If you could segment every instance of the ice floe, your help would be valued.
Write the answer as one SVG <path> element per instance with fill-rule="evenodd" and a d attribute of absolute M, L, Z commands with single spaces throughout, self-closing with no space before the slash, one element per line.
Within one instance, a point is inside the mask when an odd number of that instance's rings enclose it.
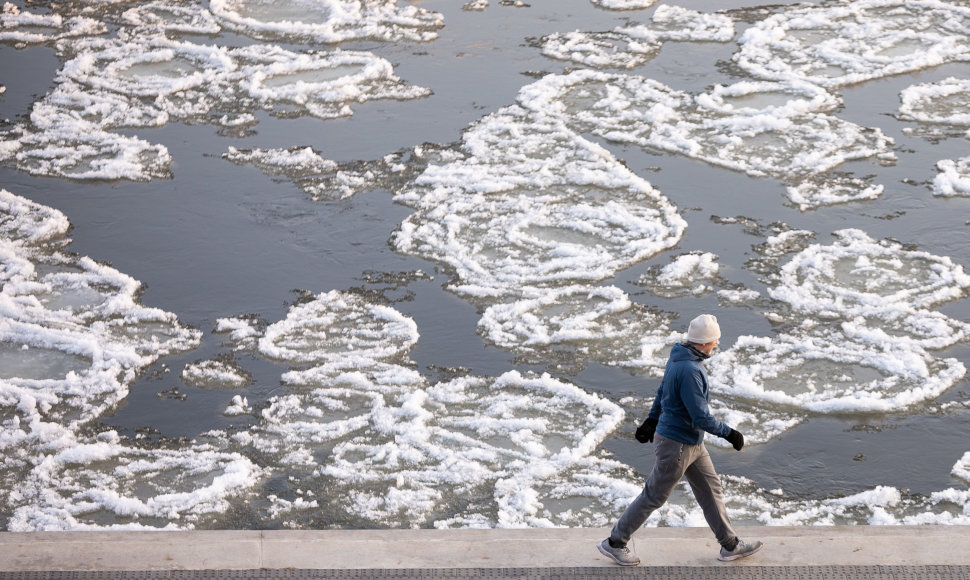
<path fill-rule="evenodd" d="M 5 2 L 0 11 L 0 43 L 9 43 L 19 47 L 38 44 L 42 44 L 64 39 L 103 34 L 108 29 L 102 21 L 80 16 L 66 18 L 59 14 L 40 14 L 25 12 L 10 2 Z"/>
<path fill-rule="evenodd" d="M 286 526 L 312 525 L 316 522 L 364 521 L 391 526 L 453 525 L 468 518 L 487 526 L 566 525 L 597 510 L 590 508 L 609 488 L 592 497 L 578 478 L 607 480 L 629 469 L 600 456 L 597 447 L 621 422 L 624 412 L 615 404 L 549 375 L 525 375 L 513 370 L 495 378 L 463 376 L 431 384 L 411 367 L 407 354 L 417 340 L 414 323 L 390 307 L 371 303 L 354 293 L 331 291 L 292 307 L 284 320 L 269 325 L 257 342 L 262 355 L 295 365 L 281 377 L 289 393 L 272 397 L 259 413 L 259 423 L 243 433 L 209 435 L 228 451 L 253 454 L 288 483 L 255 509 Z M 630 489 L 614 477 L 613 482 L 627 499 Z M 557 490 L 555 502 L 539 491 L 553 487 Z M 452 514 L 438 523 L 439 514 Z"/>
<path fill-rule="evenodd" d="M 648 61 L 656 55 L 665 41 L 708 41 L 727 42 L 735 38 L 734 22 L 727 16 L 715 14 L 705 14 L 675 6 L 663 4 L 657 7 L 649 25 L 618 27 L 608 32 L 584 32 L 578 31 L 551 34 L 541 40 L 543 54 L 552 58 L 569 61 L 593 68 L 610 68 L 631 69 Z"/>
<path fill-rule="evenodd" d="M 893 344 L 883 347 L 853 343 L 840 334 L 820 335 L 788 335 L 769 337 L 740 336 L 729 350 L 712 359 L 709 370 L 724 393 L 752 401 L 817 413 L 859 412 L 872 411 L 889 412 L 924 402 L 938 396 L 964 376 L 966 368 L 955 359 L 937 360 L 907 346 Z"/>
<path fill-rule="evenodd" d="M 740 48 L 733 58 L 742 69 L 757 78 L 782 81 L 803 80 L 823 87 L 838 87 L 893 75 L 911 72 L 950 62 L 970 60 L 970 45 L 965 41 L 970 30 L 970 7 L 936 0 L 909 1 L 891 0 L 858 0 L 850 2 L 791 7 L 758 21 L 741 35 L 738 41 Z"/>
<path fill-rule="evenodd" d="M 129 28 L 121 30 L 125 37 L 133 37 L 161 33 L 174 36 L 187 35 L 215 35 L 221 32 L 221 27 L 210 11 L 197 4 L 154 1 L 138 5 L 124 11 L 120 17 L 120 21 Z"/>
<path fill-rule="evenodd" d="M 260 469 L 243 456 L 198 448 L 189 450 L 143 449 L 125 446 L 117 437 L 106 436 L 94 441 L 75 445 L 46 456 L 32 469 L 24 482 L 12 491 L 17 507 L 10 519 L 9 530 L 21 531 L 155 529 L 187 529 L 229 510 L 229 499 L 244 494 L 260 476 Z"/>
<path fill-rule="evenodd" d="M 822 88 L 803 81 L 755 82 L 745 81 L 726 87 L 715 86 L 709 93 L 694 95 L 673 89 L 657 81 L 634 75 L 621 75 L 583 69 L 564 75 L 550 75 L 520 90 L 518 101 L 525 109 L 554 116 L 575 131 L 621 143 L 681 154 L 751 175 L 775 177 L 793 189 L 790 194 L 804 210 L 821 204 L 871 198 L 881 193 L 881 186 L 835 171 L 843 162 L 869 158 L 884 163 L 893 162 L 892 141 L 877 128 L 865 128 L 826 113 L 839 102 Z M 809 194 L 806 188 L 822 188 L 819 194 Z"/>
<path fill-rule="evenodd" d="M 943 124 L 970 127 L 970 80 L 949 77 L 939 82 L 916 84 L 906 88 L 900 94 L 899 117 L 904 120 L 932 124 Z"/>
<path fill-rule="evenodd" d="M 970 157 L 965 157 L 955 160 L 942 160 L 937 163 L 937 167 L 939 171 L 938 175 L 933 179 L 933 189 L 935 194 L 948 197 L 955 196 L 970 196 Z"/>
<path fill-rule="evenodd" d="M 282 40 L 297 42 L 337 43 L 355 40 L 410 41 L 429 41 L 437 38 L 437 32 L 444 24 L 441 14 L 408 3 L 400 7 L 397 0 L 284 0 L 213 0 L 208 7 L 217 20 L 227 28 L 259 39 Z"/>
<path fill-rule="evenodd" d="M 454 147 L 417 147 L 371 162 L 338 165 L 306 147 L 283 150 L 228 150 L 227 158 L 238 163 L 251 163 L 271 174 L 284 176 L 318 199 L 342 198 L 368 188 L 383 187 L 395 192 L 395 199 L 417 210 L 393 237 L 397 250 L 444 263 L 455 273 L 449 289 L 487 308 L 478 329 L 489 342 L 514 351 L 521 360 L 544 360 L 553 364 L 585 365 L 588 360 L 657 372 L 664 365 L 660 351 L 669 334 L 666 324 L 670 317 L 635 306 L 617 287 L 601 288 L 594 284 L 675 244 L 686 226 L 676 209 L 646 181 L 634 175 L 605 150 L 570 131 L 555 120 L 511 106 L 489 116 L 466 131 L 462 143 Z"/>
<path fill-rule="evenodd" d="M 195 349 L 202 334 L 179 323 L 174 314 L 139 304 L 140 284 L 130 277 L 86 257 L 67 253 L 69 221 L 62 213 L 0 189 L 0 407 L 0 451 L 0 498 L 9 509 L 6 529 L 21 531 L 126 527 L 131 528 L 191 527 L 202 518 L 224 513 L 229 498 L 252 486 L 259 476 L 254 464 L 240 455 L 196 448 L 141 450 L 111 431 L 87 436 L 91 424 L 125 398 L 136 377 L 163 355 Z"/>
<path fill-rule="evenodd" d="M 269 326 L 258 342 L 258 351 L 268 358 L 293 363 L 331 364 L 351 367 L 368 365 L 375 361 L 393 361 L 405 356 L 418 339 L 417 327 L 413 321 L 391 307 L 366 302 L 363 298 L 345 292 L 331 291 L 292 308 L 285 319 Z"/>
<path fill-rule="evenodd" d="M 234 395 L 230 404 L 223 412 L 223 414 L 228 416 L 247 415 L 252 414 L 253 410 L 249 403 L 248 398 L 241 395 Z"/>
<path fill-rule="evenodd" d="M 63 214 L 2 190 L 0 194 L 0 281 L 3 285 L 0 291 L 0 343 L 5 361 L 3 373 L 4 386 L 28 393 L 48 420 L 63 419 L 67 424 L 83 422 L 97 416 L 125 396 L 128 385 L 140 370 L 163 355 L 196 347 L 201 333 L 181 326 L 173 314 L 138 304 L 139 283 L 118 271 L 87 258 L 63 253 L 69 223 Z"/>
<path fill-rule="evenodd" d="M 466 11 L 483 11 L 487 8 L 489 4 L 489 0 L 471 0 L 462 5 L 462 9 Z"/>
<path fill-rule="evenodd" d="M 859 316 L 878 317 L 889 323 L 903 314 L 928 309 L 946 302 L 966 297 L 970 288 L 970 276 L 949 258 L 907 248 L 900 243 L 887 240 L 877 241 L 856 228 L 836 231 L 837 241 L 829 245 L 814 245 L 799 253 L 781 268 L 778 286 L 770 291 L 772 297 L 787 303 L 797 310 L 826 318 L 838 317 L 849 319 Z"/>
<path fill-rule="evenodd" d="M 599 287 L 580 285 L 549 290 L 537 297 L 493 305 L 485 310 L 478 325 L 479 331 L 487 341 L 516 353 L 516 362 L 531 364 L 547 364 L 559 370 L 580 371 L 588 361 L 597 361 L 603 364 L 623 367 L 646 374 L 661 375 L 666 359 L 666 349 L 680 337 L 669 330 L 672 315 L 651 311 L 631 301 L 628 295 L 615 286 Z"/>
<path fill-rule="evenodd" d="M 953 488 L 934 493 L 927 497 L 912 495 L 891 486 L 877 486 L 854 494 L 814 500 L 788 498 L 783 490 L 762 490 L 744 478 L 724 475 L 728 507 L 734 520 L 766 525 L 782 526 L 805 525 L 917 525 L 936 524 L 965 525 L 970 522 L 967 512 L 969 504 L 966 492 Z M 699 509 L 693 504 L 687 513 L 695 517 L 700 516 Z"/>
<path fill-rule="evenodd" d="M 970 277 L 950 259 L 906 247 L 897 241 L 876 241 L 858 229 L 836 231 L 836 241 L 828 245 L 806 243 L 812 238 L 808 232 L 791 230 L 774 235 L 759 251 L 777 261 L 785 260 L 786 252 L 795 253 L 774 271 L 762 263 L 758 270 L 771 285 L 767 292 L 776 305 L 769 307 L 769 319 L 778 324 L 779 331 L 772 337 L 742 336 L 726 351 L 716 354 L 709 363 L 711 376 L 730 410 L 738 403 L 763 407 L 790 421 L 814 413 L 889 412 L 926 403 L 943 393 L 966 376 L 966 368 L 958 359 L 933 357 L 929 351 L 948 347 L 970 337 L 970 325 L 931 310 L 935 306 L 965 297 L 970 289 Z M 759 441 L 764 433 L 759 428 L 750 441 Z"/>
<path fill-rule="evenodd" d="M 65 62 L 55 79 L 55 88 L 35 104 L 28 119 L 0 133 L 0 161 L 34 174 L 80 179 L 145 180 L 168 177 L 172 160 L 168 148 L 116 130 L 159 127 L 171 122 L 213 124 L 227 135 L 244 134 L 259 122 L 255 113 L 262 110 L 281 117 L 313 116 L 326 120 L 353 114 L 350 106 L 376 99 L 412 100 L 430 95 L 429 89 L 408 85 L 394 75 L 390 62 L 369 52 L 333 50 L 293 52 L 274 45 L 252 45 L 232 48 L 171 38 L 164 34 L 212 34 L 219 31 L 212 16 L 199 7 L 165 5 L 157 2 L 126 10 L 118 19 L 121 28 L 116 38 L 98 37 L 103 30 L 81 30 L 74 38 L 59 41 L 52 35 L 36 40 L 54 43 Z M 2 32 L 43 17 L 7 9 Z M 386 16 L 393 13 L 394 2 L 365 4 L 365 11 L 374 10 Z M 355 7 L 334 3 L 354 14 Z M 410 6 L 408 13 L 421 10 Z"/>
<path fill-rule="evenodd" d="M 693 252 L 677 256 L 668 264 L 661 266 L 653 266 L 648 269 L 647 273 L 641 276 L 638 283 L 649 288 L 653 294 L 666 297 L 674 297 L 688 295 L 699 295 L 712 291 L 718 275 L 719 269 L 716 255 L 708 252 Z"/>
<path fill-rule="evenodd" d="M 231 146 L 223 157 L 236 164 L 250 164 L 283 181 L 290 181 L 318 201 L 345 199 L 361 192 L 380 188 L 396 190 L 422 170 L 432 158 L 437 158 L 435 145 L 389 154 L 380 160 L 337 163 L 323 157 L 310 147 L 293 147 L 285 149 L 238 149 Z"/>
<path fill-rule="evenodd" d="M 612 10 L 634 10 L 647 8 L 655 4 L 659 0 L 591 0 L 593 5 Z"/>
<path fill-rule="evenodd" d="M 454 292 L 471 297 L 509 298 L 526 297 L 536 289 L 600 281 L 675 244 L 686 225 L 674 207 L 643 179 L 632 173 L 601 147 L 568 130 L 559 120 L 512 105 L 479 121 L 464 134 L 462 146 L 464 157 L 445 164 L 432 164 L 396 199 L 417 209 L 402 225 L 392 241 L 398 251 L 441 262 L 455 270 Z"/>
<path fill-rule="evenodd" d="M 240 367 L 236 361 L 231 358 L 221 358 L 223 359 L 199 361 L 186 365 L 182 372 L 181 377 L 184 382 L 201 387 L 224 388 L 239 388 L 247 386 L 252 380 L 251 375 Z"/>
<path fill-rule="evenodd" d="M 970 137 L 970 115 L 966 112 L 970 102 L 970 81 L 950 77 L 939 82 L 918 84 L 905 88 L 900 95 L 899 117 L 904 120 L 917 122 L 923 124 L 918 132 L 932 139 L 951 135 Z M 970 156 L 957 159 L 944 159 L 937 163 L 938 175 L 933 179 L 932 187 L 934 194 L 945 197 L 960 196 L 970 196 Z"/>

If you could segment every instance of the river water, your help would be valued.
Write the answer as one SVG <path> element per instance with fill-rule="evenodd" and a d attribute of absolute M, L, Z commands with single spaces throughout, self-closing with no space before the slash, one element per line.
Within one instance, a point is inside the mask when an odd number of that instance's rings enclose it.
<path fill-rule="evenodd" d="M 269 528 L 611 525 L 652 466 L 652 452 L 631 438 L 657 387 L 667 351 L 697 313 L 715 312 L 724 334 L 711 362 L 713 412 L 747 436 L 741 454 L 707 436 L 736 521 L 749 524 L 970 523 L 970 397 L 966 377 L 970 248 L 968 128 L 959 106 L 970 101 L 969 8 L 957 2 L 740 3 L 736 2 L 617 3 L 570 0 L 515 2 L 296 2 L 6 3 L 0 33 L 0 163 L 3 317 L 0 340 L 4 508 L 0 520 L 8 530 L 130 528 Z M 685 487 L 649 525 L 705 525 Z M 72 154 L 88 147 L 102 149 L 79 162 Z"/>

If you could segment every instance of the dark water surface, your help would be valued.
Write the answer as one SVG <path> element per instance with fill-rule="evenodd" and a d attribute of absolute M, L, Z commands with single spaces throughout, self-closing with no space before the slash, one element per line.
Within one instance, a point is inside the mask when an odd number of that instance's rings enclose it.
<path fill-rule="evenodd" d="M 0 187 L 64 212 L 73 223 L 71 251 L 108 263 L 145 284 L 143 303 L 175 313 L 183 323 L 204 331 L 203 345 L 190 353 L 163 358 L 135 383 L 126 402 L 102 422 L 126 435 L 146 430 L 163 437 L 190 437 L 254 419 L 223 416 L 226 392 L 196 388 L 179 381 L 183 365 L 232 351 L 222 336 L 211 333 L 218 318 L 253 314 L 270 323 L 281 319 L 301 293 L 375 286 L 367 274 L 424 271 L 433 277 L 408 283 L 412 298 L 393 305 L 416 322 L 422 337 L 410 356 L 432 381 L 441 368 L 462 367 L 477 375 L 496 376 L 511 369 L 547 371 L 516 364 L 511 353 L 484 344 L 476 329 L 479 316 L 474 306 L 442 289 L 450 276 L 432 263 L 394 252 L 387 240 L 412 210 L 393 202 L 387 190 L 368 191 L 342 201 L 316 202 L 290 182 L 275 180 L 255 168 L 235 165 L 220 157 L 229 148 L 308 146 L 335 161 L 373 160 L 420 143 L 455 143 L 469 124 L 515 101 L 518 90 L 542 74 L 566 71 L 570 65 L 543 57 L 533 41 L 544 34 L 574 30 L 597 31 L 648 18 L 649 11 L 609 12 L 582 0 L 530 0 L 527 8 L 492 3 L 484 12 L 461 11 L 461 2 L 434 0 L 417 4 L 445 15 L 439 39 L 425 44 L 353 43 L 342 48 L 369 50 L 393 62 L 396 74 L 410 84 L 432 88 L 434 95 L 411 102 L 378 101 L 355 105 L 352 118 L 328 121 L 306 118 L 285 121 L 261 114 L 253 136 L 222 138 L 213 126 L 172 123 L 161 129 L 138 131 L 140 137 L 165 145 L 174 158 L 172 179 L 147 183 L 85 182 L 36 177 L 0 166 Z M 776 222 L 816 232 L 816 242 L 831 243 L 831 232 L 850 227 L 862 229 L 875 239 L 892 238 L 970 267 L 970 198 L 935 198 L 929 188 L 938 159 L 963 157 L 970 149 L 966 138 L 935 143 L 903 133 L 909 125 L 894 118 L 901 90 L 911 84 L 970 75 L 970 64 L 950 64 L 915 74 L 870 82 L 840 90 L 846 106 L 835 114 L 863 126 L 877 126 L 894 139 L 898 163 L 887 168 L 866 160 L 843 167 L 860 175 L 875 174 L 886 189 L 880 198 L 803 212 L 786 204 L 785 187 L 775 180 L 755 178 L 682 157 L 600 142 L 680 208 L 690 227 L 676 249 L 620 273 L 612 282 L 638 301 L 680 314 L 682 324 L 700 312 L 717 311 L 723 331 L 722 348 L 728 348 L 740 334 L 771 335 L 771 326 L 757 309 L 718 307 L 716 295 L 675 299 L 656 298 L 633 284 L 651 265 L 666 263 L 668 256 L 695 250 L 717 253 L 722 276 L 765 294 L 764 284 L 741 266 L 764 239 L 711 218 L 742 216 L 764 226 Z M 766 445 L 751 446 L 744 454 L 712 449 L 720 472 L 746 476 L 765 489 L 783 488 L 795 497 L 826 498 L 886 485 L 924 495 L 955 485 L 949 469 L 970 447 L 970 386 L 965 379 L 941 397 L 942 401 L 963 401 L 963 407 L 940 414 L 911 409 L 895 414 L 851 414 L 813 417 Z M 657 57 L 633 72 L 690 92 L 738 80 L 723 66 L 737 46 L 733 43 L 666 43 Z M 1 118 L 20 119 L 51 87 L 59 64 L 51 49 L 0 47 Z M 653 392 L 658 382 L 594 364 L 575 375 L 560 375 L 585 389 L 614 399 Z M 628 420 L 604 445 L 620 460 L 646 473 L 653 454 L 632 440 L 632 431 L 645 409 L 627 408 Z M 254 407 L 280 391 L 279 376 L 287 367 L 237 353 L 241 365 L 255 376 L 253 384 L 242 392 Z M 970 302 L 963 300 L 937 308 L 952 318 L 970 321 Z M 682 6 L 704 11 L 746 5 L 739 2 L 677 2 Z M 933 356 L 954 357 L 970 365 L 970 345 L 961 344 Z"/>

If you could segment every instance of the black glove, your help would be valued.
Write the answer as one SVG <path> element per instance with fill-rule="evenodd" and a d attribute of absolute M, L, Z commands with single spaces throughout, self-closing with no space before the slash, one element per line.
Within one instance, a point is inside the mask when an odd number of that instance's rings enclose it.
<path fill-rule="evenodd" d="M 731 443 L 735 450 L 739 451 L 743 448 L 744 444 L 744 439 L 743 435 L 739 432 L 733 429 L 731 429 L 730 433 L 724 438 Z"/>
<path fill-rule="evenodd" d="M 636 430 L 635 435 L 636 440 L 642 443 L 652 442 L 654 437 L 655 430 L 658 423 L 658 419 L 652 419 L 648 417 Z"/>

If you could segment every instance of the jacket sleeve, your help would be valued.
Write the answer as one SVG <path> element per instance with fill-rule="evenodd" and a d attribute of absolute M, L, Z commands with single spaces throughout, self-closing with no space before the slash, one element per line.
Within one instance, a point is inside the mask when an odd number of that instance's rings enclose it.
<path fill-rule="evenodd" d="M 701 372 L 692 372 L 681 382 L 681 398 L 690 417 L 694 427 L 723 438 L 730 434 L 732 428 L 718 420 L 711 414 L 705 393 L 707 385 L 706 380 Z"/>
<path fill-rule="evenodd" d="M 650 410 L 648 414 L 648 418 L 656 420 L 659 420 L 662 410 L 663 383 L 662 381 L 659 387 L 658 387 L 656 395 L 654 399 Z"/>

